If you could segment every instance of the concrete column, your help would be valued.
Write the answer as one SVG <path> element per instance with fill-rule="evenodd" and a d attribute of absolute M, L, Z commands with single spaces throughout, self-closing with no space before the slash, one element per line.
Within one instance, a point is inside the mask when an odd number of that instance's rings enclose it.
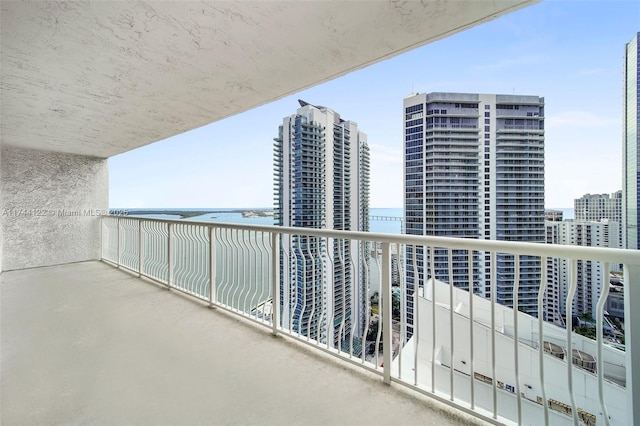
<path fill-rule="evenodd" d="M 4 145 L 1 149 L 0 161 L 0 266 L 3 271 L 98 259 L 100 251 L 100 215 L 106 213 L 108 206 L 108 168 L 107 159 L 70 154 L 27 149 Z"/>

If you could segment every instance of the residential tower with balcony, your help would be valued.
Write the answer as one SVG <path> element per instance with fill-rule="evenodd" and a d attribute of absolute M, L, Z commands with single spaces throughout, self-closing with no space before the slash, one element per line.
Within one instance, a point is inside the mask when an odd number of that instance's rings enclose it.
<path fill-rule="evenodd" d="M 622 226 L 622 190 L 609 194 L 586 194 L 581 197 L 574 200 L 574 216 L 576 221 L 580 221 L 597 222 L 605 219 L 609 222 L 617 222 L 618 235 L 610 237 L 611 243 L 610 247 L 618 248 L 622 248 L 623 233 Z"/>
<path fill-rule="evenodd" d="M 599 221 L 588 221 L 566 220 L 561 222 L 553 221 L 546 221 L 546 243 L 577 246 L 619 248 L 619 222 L 604 219 Z M 575 261 L 576 291 L 571 303 L 573 315 L 589 314 L 595 319 L 597 303 L 603 290 L 605 270 L 610 271 L 619 269 L 617 264 L 606 265 L 602 262 L 586 260 Z M 572 263 L 565 259 L 547 258 L 547 288 L 545 294 L 545 319 L 563 325 L 570 285 Z"/>
<path fill-rule="evenodd" d="M 544 98 L 533 96 L 434 92 L 411 95 L 404 100 L 404 207 L 406 234 L 544 243 Z M 408 247 L 407 252 L 407 285 L 409 294 L 431 276 L 459 287 L 472 288 L 475 293 L 491 297 L 491 283 L 496 282 L 496 301 L 513 307 L 514 297 L 513 292 L 515 275 L 514 256 L 497 254 L 493 257 L 478 251 L 469 256 L 466 250 L 454 250 L 449 261 L 447 252 L 435 248 L 432 253 L 424 253 L 421 247 Z M 519 266 L 519 308 L 533 314 L 537 313 L 537 293 L 540 280 L 540 259 L 522 257 Z M 412 322 L 412 306 L 408 300 L 408 323 Z"/>
<path fill-rule="evenodd" d="M 275 222 L 280 226 L 343 230 L 369 231 L 369 151 L 366 134 L 358 129 L 357 123 L 342 119 L 339 114 L 328 108 L 299 101 L 300 107 L 295 114 L 284 118 L 274 145 L 275 193 Z M 286 236 L 282 244 L 280 260 L 281 300 L 289 300 L 289 306 L 281 306 L 283 321 L 290 324 L 295 332 L 326 342 L 325 329 L 334 336 L 328 340 L 337 344 L 355 331 L 361 336 L 364 329 L 366 296 L 368 285 L 363 271 L 367 268 L 370 251 L 356 241 L 336 238 L 329 241 L 311 236 Z M 328 281 L 333 286 L 332 299 L 322 284 Z"/>

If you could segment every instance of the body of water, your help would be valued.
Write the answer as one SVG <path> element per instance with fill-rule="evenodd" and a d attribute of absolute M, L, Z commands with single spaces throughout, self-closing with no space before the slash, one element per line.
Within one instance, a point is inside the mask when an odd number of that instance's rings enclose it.
<path fill-rule="evenodd" d="M 260 217 L 243 217 L 242 211 L 249 211 L 272 210 L 268 208 L 248 208 L 246 209 L 238 208 L 219 209 L 208 209 L 215 210 L 215 212 L 186 218 L 182 220 L 189 221 L 206 221 L 226 223 L 251 224 L 262 225 L 274 225 L 274 220 L 272 216 Z M 370 222 L 370 232 L 381 233 L 389 233 L 398 234 L 402 233 L 402 222 L 397 220 L 388 220 L 374 219 L 377 217 L 388 217 L 403 218 L 403 208 L 372 208 L 369 213 L 374 218 Z M 141 214 L 142 217 L 151 217 L 163 219 L 179 219 L 180 215 L 166 214 Z M 563 219 L 574 219 L 574 208 L 551 208 L 551 210 L 558 210 L 563 212 Z M 192 209 L 165 209 L 168 210 L 178 210 L 188 212 L 207 210 L 194 208 Z M 129 209 L 131 215 L 136 217 L 136 209 Z"/>
<path fill-rule="evenodd" d="M 264 225 L 273 225 L 274 221 L 273 217 L 243 217 L 241 212 L 236 211 L 232 212 L 219 212 L 191 217 L 184 220 L 203 221 L 208 221 L 228 223 L 238 223 Z M 401 233 L 401 221 L 377 220 L 371 220 L 370 227 L 370 232 Z M 370 216 L 381 216 L 403 218 L 403 208 L 374 208 L 370 210 Z"/>
<path fill-rule="evenodd" d="M 243 217 L 242 211 L 248 211 L 271 210 L 266 208 L 249 208 L 245 209 L 239 208 L 231 208 L 227 209 L 208 209 L 216 211 L 214 212 L 196 216 L 192 216 L 184 219 L 186 221 L 209 221 L 213 222 L 264 225 L 274 225 L 274 219 L 272 216 L 260 217 Z M 370 232 L 392 233 L 401 234 L 401 221 L 377 220 L 372 220 L 370 224 Z M 402 218 L 403 214 L 403 208 L 374 208 L 370 210 L 370 216 L 381 216 Z M 149 214 L 147 213 L 137 214 L 137 209 L 123 209 L 129 211 L 129 216 L 149 217 L 163 219 L 180 219 L 180 215 L 168 214 Z M 191 209 L 147 209 L 145 210 L 172 211 L 176 210 L 188 212 L 207 210 L 207 209 L 193 208 Z"/>

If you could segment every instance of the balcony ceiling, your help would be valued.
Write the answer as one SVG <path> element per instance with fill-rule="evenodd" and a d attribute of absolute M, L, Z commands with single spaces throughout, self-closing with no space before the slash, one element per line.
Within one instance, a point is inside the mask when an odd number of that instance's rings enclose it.
<path fill-rule="evenodd" d="M 23 2 L 1 1 L 1 127 L 2 143 L 30 148 L 106 157 L 127 151 L 207 124 L 269 102 L 457 32 L 535 2 L 531 0 L 481 1 L 434 1 L 417 2 L 198 2 Z"/>

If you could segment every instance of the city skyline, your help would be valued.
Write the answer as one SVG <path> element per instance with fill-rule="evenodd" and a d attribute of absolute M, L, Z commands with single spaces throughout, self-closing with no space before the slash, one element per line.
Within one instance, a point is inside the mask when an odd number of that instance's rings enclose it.
<path fill-rule="evenodd" d="M 571 207 L 573 199 L 588 193 L 610 193 L 621 189 L 622 70 L 624 46 L 636 33 L 640 6 L 632 2 L 544 2 L 323 84 L 241 114 L 110 159 L 110 207 L 268 207 L 272 206 L 271 173 L 272 124 L 290 111 L 299 97 L 317 104 L 330 105 L 367 129 L 371 151 L 371 207 L 400 207 L 402 203 L 402 118 L 398 112 L 403 98 L 410 93 L 434 91 L 537 94 L 546 99 L 546 208 Z M 245 148 L 240 156 L 235 141 L 239 137 Z"/>

